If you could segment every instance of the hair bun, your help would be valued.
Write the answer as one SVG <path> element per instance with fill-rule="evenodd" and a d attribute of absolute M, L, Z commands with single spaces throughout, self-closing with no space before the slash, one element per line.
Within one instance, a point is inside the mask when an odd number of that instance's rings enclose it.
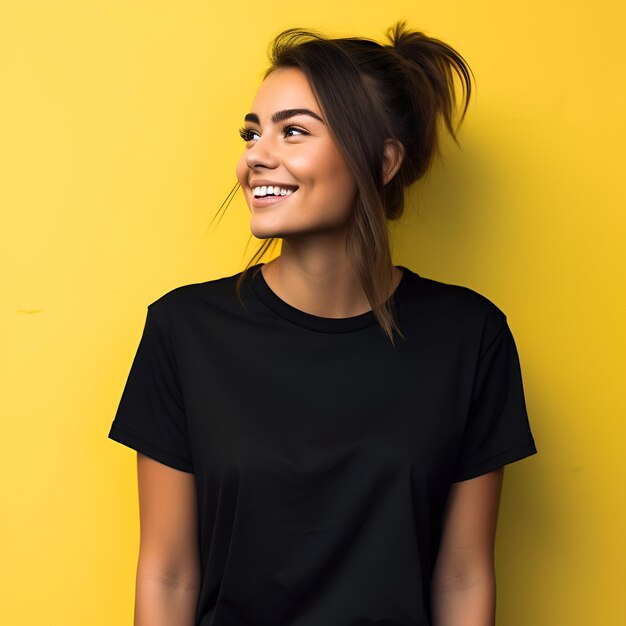
<path fill-rule="evenodd" d="M 432 88 L 437 100 L 444 105 L 442 109 L 448 129 L 454 137 L 451 121 L 452 105 L 456 102 L 453 73 L 457 75 L 460 80 L 464 95 L 464 101 L 459 122 L 463 120 L 468 107 L 471 90 L 472 74 L 468 64 L 456 50 L 441 40 L 429 36 L 422 32 L 408 29 L 406 25 L 406 21 L 402 20 L 397 22 L 387 30 L 386 37 L 390 44 L 384 47 L 393 52 L 403 63 L 405 68 L 411 73 L 416 72 L 426 79 Z"/>
<path fill-rule="evenodd" d="M 419 44 L 420 38 L 426 38 L 423 33 L 416 31 L 412 31 L 407 28 L 406 21 L 402 20 L 387 29 L 386 37 L 389 42 L 387 48 L 394 51 L 406 59 L 412 60 L 414 56 L 414 51 L 410 50 L 415 44 Z"/>

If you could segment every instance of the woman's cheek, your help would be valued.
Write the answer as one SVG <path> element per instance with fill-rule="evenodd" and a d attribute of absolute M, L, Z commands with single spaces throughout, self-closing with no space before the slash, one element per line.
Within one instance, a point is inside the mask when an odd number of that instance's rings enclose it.
<path fill-rule="evenodd" d="M 241 186 L 247 186 L 247 172 L 248 168 L 242 156 L 238 161 L 236 167 L 235 173 L 238 180 Z"/>

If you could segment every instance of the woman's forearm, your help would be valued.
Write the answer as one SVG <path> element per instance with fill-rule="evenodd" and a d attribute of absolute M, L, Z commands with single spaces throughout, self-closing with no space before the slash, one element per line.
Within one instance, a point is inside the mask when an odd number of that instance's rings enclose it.
<path fill-rule="evenodd" d="M 134 626 L 195 626 L 196 611 L 200 586 L 199 582 L 186 583 L 167 581 L 138 576 L 136 583 Z"/>
<path fill-rule="evenodd" d="M 495 615 L 496 593 L 495 576 L 488 577 L 460 583 L 433 587 L 431 596 L 432 610 L 432 626 L 495 626 Z"/>

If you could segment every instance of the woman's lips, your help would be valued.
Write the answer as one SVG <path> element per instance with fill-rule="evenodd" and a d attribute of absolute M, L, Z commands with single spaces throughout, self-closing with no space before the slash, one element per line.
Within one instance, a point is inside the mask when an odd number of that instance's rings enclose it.
<path fill-rule="evenodd" d="M 253 206 L 258 208 L 273 205 L 283 201 L 294 195 L 298 190 L 294 190 L 291 194 L 282 196 L 280 195 L 269 195 L 264 197 L 252 196 L 252 202 Z"/>

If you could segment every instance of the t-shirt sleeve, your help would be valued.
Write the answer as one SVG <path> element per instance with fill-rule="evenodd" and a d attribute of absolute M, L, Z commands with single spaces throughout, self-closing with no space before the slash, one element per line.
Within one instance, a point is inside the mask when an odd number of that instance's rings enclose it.
<path fill-rule="evenodd" d="M 167 312 L 160 307 L 161 301 L 149 305 L 143 331 L 108 437 L 173 468 L 192 473 L 193 469 L 183 398 Z"/>
<path fill-rule="evenodd" d="M 466 480 L 494 470 L 502 466 L 537 453 L 536 447 L 530 426 L 525 401 L 520 362 L 515 342 L 505 315 L 498 310 L 497 322 L 490 323 L 495 329 L 481 353 L 475 373 L 473 390 L 465 429 L 454 475 L 453 482 Z"/>

